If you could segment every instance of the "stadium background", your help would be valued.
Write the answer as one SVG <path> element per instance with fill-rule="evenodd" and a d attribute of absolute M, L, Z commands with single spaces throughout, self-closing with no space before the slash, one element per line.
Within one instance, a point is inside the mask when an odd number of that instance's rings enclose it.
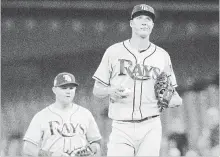
<path fill-rule="evenodd" d="M 40 1 L 2 0 L 1 21 L 1 32 L 2 36 L 1 47 L 1 137 L 0 149 L 2 156 L 21 155 L 22 138 L 34 114 L 46 106 L 53 102 L 54 98 L 51 89 L 53 80 L 57 73 L 65 71 L 73 73 L 80 84 L 75 101 L 81 105 L 91 110 L 96 119 L 103 137 L 102 155 L 105 155 L 111 121 L 107 117 L 107 99 L 97 99 L 92 94 L 93 83 L 92 76 L 96 69 L 106 48 L 112 44 L 126 39 L 130 37 L 129 19 L 132 6 L 146 1 L 113 0 L 93 0 L 81 1 L 73 0 L 69 1 L 65 0 L 50 1 L 46 0 Z M 169 109 L 164 112 L 161 118 L 164 132 L 161 152 L 161 156 L 190 156 L 194 155 L 205 156 L 219 156 L 219 66 L 219 5 L 217 0 L 186 1 L 161 1 L 147 1 L 151 5 L 156 9 L 157 18 L 151 40 L 169 52 L 179 86 L 177 89 L 183 98 L 184 105 L 176 109 Z"/>

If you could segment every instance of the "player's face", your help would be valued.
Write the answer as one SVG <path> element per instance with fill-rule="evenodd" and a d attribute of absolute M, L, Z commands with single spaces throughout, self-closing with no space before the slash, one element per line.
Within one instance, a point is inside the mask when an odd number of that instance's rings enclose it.
<path fill-rule="evenodd" d="M 146 15 L 141 15 L 139 16 L 138 16 L 134 18 L 130 21 L 130 25 L 132 29 L 133 33 L 134 33 L 139 36 L 143 38 L 147 37 L 151 34 L 154 24 L 154 23 L 151 17 L 150 17 Z"/>
<path fill-rule="evenodd" d="M 56 100 L 64 104 L 68 104 L 72 102 L 75 96 L 76 87 L 74 85 L 68 84 L 66 85 L 65 85 L 58 87 L 53 87 L 53 91 L 56 96 Z"/>

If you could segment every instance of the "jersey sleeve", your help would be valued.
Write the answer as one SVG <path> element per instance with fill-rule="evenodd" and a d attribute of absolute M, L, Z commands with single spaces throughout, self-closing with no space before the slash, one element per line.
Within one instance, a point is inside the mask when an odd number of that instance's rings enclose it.
<path fill-rule="evenodd" d="M 164 72 L 168 74 L 171 80 L 172 84 L 172 86 L 177 87 L 178 85 L 177 84 L 176 77 L 174 73 L 171 60 L 169 54 L 166 58 Z"/>
<path fill-rule="evenodd" d="M 106 86 L 109 86 L 110 84 L 110 78 L 112 70 L 111 69 L 110 55 L 108 55 L 112 52 L 110 52 L 110 48 L 108 48 L 104 54 L 100 63 L 97 69 L 92 78 L 95 79 L 95 80 L 100 82 Z"/>
<path fill-rule="evenodd" d="M 102 138 L 97 124 L 92 114 L 90 112 L 89 117 L 89 126 L 88 131 L 86 135 L 88 142 L 91 143 L 95 141 L 97 141 L 101 139 Z"/>
<path fill-rule="evenodd" d="M 28 141 L 38 146 L 40 142 L 41 138 L 43 132 L 41 128 L 41 120 L 39 114 L 36 114 L 31 121 L 29 126 L 27 130 L 23 139 L 24 141 Z"/>

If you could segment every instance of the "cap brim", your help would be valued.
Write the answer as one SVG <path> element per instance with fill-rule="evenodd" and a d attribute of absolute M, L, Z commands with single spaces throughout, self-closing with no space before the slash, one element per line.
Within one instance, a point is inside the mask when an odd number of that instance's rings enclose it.
<path fill-rule="evenodd" d="M 154 22 L 155 20 L 155 16 L 152 12 L 146 11 L 137 11 L 139 12 L 135 12 L 131 17 L 131 19 L 132 19 L 138 16 L 142 15 L 146 15 L 151 17 Z"/>
<path fill-rule="evenodd" d="M 54 86 L 56 87 L 65 86 L 69 85 L 77 87 L 78 86 L 80 85 L 76 83 L 71 82 L 73 83 L 65 83 L 58 85 Z"/>

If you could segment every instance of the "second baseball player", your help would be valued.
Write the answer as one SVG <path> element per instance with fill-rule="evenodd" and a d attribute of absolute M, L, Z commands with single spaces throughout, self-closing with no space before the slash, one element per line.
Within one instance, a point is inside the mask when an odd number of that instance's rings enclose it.
<path fill-rule="evenodd" d="M 75 82 L 75 78 L 71 73 L 64 72 L 57 75 L 54 80 L 54 85 L 52 89 L 56 99 L 54 103 L 43 109 L 36 114 L 33 118 L 28 128 L 24 137 L 24 145 L 23 149 L 24 155 L 33 156 L 83 156 L 81 155 L 87 156 L 93 154 L 100 155 L 100 144 L 101 136 L 97 125 L 93 116 L 90 111 L 78 105 L 73 102 L 75 95 L 76 87 L 79 85 Z M 87 148 L 92 148 L 90 149 L 87 152 Z"/>

